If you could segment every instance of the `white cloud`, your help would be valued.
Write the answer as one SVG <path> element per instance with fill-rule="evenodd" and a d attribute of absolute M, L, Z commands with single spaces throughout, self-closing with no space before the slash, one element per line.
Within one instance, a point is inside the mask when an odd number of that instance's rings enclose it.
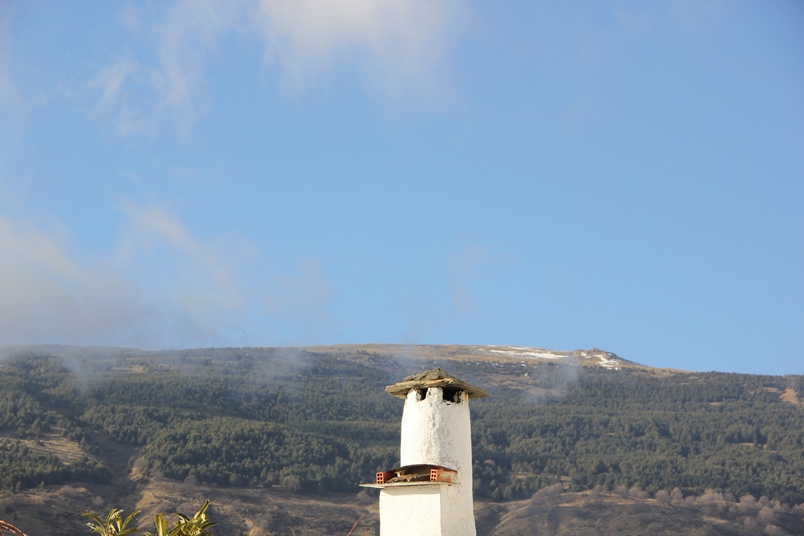
<path fill-rule="evenodd" d="M 238 263 L 245 260 L 250 256 L 252 249 L 248 244 L 227 242 L 229 247 L 211 240 L 201 240 L 191 235 L 175 213 L 160 205 L 141 206 L 129 203 L 121 208 L 128 218 L 128 224 L 124 229 L 118 244 L 117 261 L 122 265 L 134 267 L 143 274 L 153 273 L 151 280 L 165 279 L 161 294 L 171 296 L 175 303 L 182 303 L 192 308 L 219 308 L 224 310 L 239 307 L 242 303 L 242 294 L 237 282 Z"/>
<path fill-rule="evenodd" d="M 262 331 L 253 334 L 255 324 L 261 326 L 291 315 L 301 335 L 310 335 L 319 327 L 329 301 L 329 286 L 321 268 L 314 264 L 304 265 L 295 275 L 264 277 L 255 281 L 245 276 L 249 268 L 261 263 L 259 252 L 248 241 L 233 239 L 201 238 L 191 233 L 174 212 L 165 206 L 127 204 L 121 208 L 126 219 L 113 252 L 92 262 L 75 260 L 84 257 L 64 231 L 43 230 L 36 226 L 0 217 L 0 253 L 5 261 L 0 264 L 0 344 L 59 342 L 63 343 L 129 345 L 150 348 L 231 344 L 235 333 L 237 343 L 265 343 Z M 282 302 L 275 302 L 270 312 L 261 301 L 260 287 L 285 288 Z"/>
<path fill-rule="evenodd" d="M 397 91 L 421 91 L 431 87 L 438 74 L 437 68 L 460 18 L 458 5 L 448 0 L 415 1 L 411 0 L 343 0 L 336 2 L 325 0 L 261 0 L 259 6 L 259 25 L 267 45 L 266 50 L 267 58 L 280 63 L 287 81 L 294 85 L 302 84 L 312 75 L 342 63 L 354 63 L 363 71 L 369 82 L 384 92 L 393 94 Z"/>
<path fill-rule="evenodd" d="M 209 108 L 211 97 L 207 91 L 208 60 L 224 37 L 233 33 L 242 38 L 237 45 L 253 43 L 264 49 L 266 63 L 278 66 L 285 87 L 300 89 L 316 77 L 327 75 L 336 68 L 353 72 L 369 91 L 388 97 L 430 97 L 443 81 L 443 57 L 459 23 L 461 10 L 454 0 L 257 0 L 179 0 L 170 4 L 143 5 L 129 4 L 121 9 L 119 22 L 124 29 L 121 53 L 111 58 L 90 83 L 91 88 L 99 92 L 94 110 L 99 115 L 113 117 L 118 131 L 123 134 L 155 130 L 167 116 L 173 119 L 181 136 L 188 135 L 194 124 Z"/>
<path fill-rule="evenodd" d="M 96 113 L 111 114 L 120 133 L 128 134 L 155 130 L 167 114 L 173 120 L 181 136 L 188 135 L 193 125 L 208 107 L 204 89 L 207 55 L 214 50 L 219 38 L 228 31 L 234 29 L 245 15 L 242 2 L 217 0 L 180 0 L 154 13 L 145 6 L 138 8 L 128 3 L 121 11 L 120 23 L 128 31 L 123 47 L 125 52 L 111 59 L 90 84 L 92 88 L 100 91 L 95 108 Z M 145 42 L 138 56 L 131 52 L 130 43 Z"/>
<path fill-rule="evenodd" d="M 154 129 L 157 116 L 151 113 L 146 113 L 146 109 L 137 93 L 143 90 L 143 80 L 147 75 L 139 62 L 129 56 L 116 59 L 113 63 L 102 69 L 90 84 L 91 88 L 99 90 L 100 94 L 94 108 L 94 117 L 100 117 L 109 114 L 115 117 L 115 126 L 120 134 L 127 135 Z"/>
<path fill-rule="evenodd" d="M 83 266 L 73 260 L 64 248 L 64 240 L 26 224 L 16 224 L 0 218 L 0 247 L 4 260 L 0 265 L 0 342 L 5 343 L 36 341 L 51 342 L 58 340 L 78 340 L 111 330 L 125 323 L 137 301 L 132 299 L 133 288 L 121 277 L 119 270 L 108 270 L 103 265 Z M 108 307 L 110 301 L 119 305 Z"/>
<path fill-rule="evenodd" d="M 138 68 L 138 65 L 126 57 L 117 61 L 113 64 L 101 70 L 93 84 L 101 90 L 101 95 L 97 106 L 99 111 L 115 106 L 120 99 L 121 91 L 126 80 L 131 75 L 132 71 Z"/>
<path fill-rule="evenodd" d="M 232 29 L 243 14 L 241 2 L 222 0 L 181 0 L 168 10 L 164 20 L 158 29 L 159 42 L 158 51 L 159 67 L 154 74 L 155 85 L 161 98 L 160 106 L 173 111 L 177 123 L 185 135 L 197 117 L 205 111 L 204 92 L 206 55 L 214 48 L 219 37 L 225 32 Z"/>

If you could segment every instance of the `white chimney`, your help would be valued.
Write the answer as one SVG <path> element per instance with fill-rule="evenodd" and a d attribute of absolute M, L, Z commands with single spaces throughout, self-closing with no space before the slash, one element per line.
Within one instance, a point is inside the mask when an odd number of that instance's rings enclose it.
<path fill-rule="evenodd" d="M 375 484 L 367 486 L 380 488 L 380 536 L 387 536 L 476 536 L 473 511 L 471 435 L 469 399 L 487 397 L 487 392 L 451 376 L 441 369 L 434 370 L 407 377 L 401 382 L 385 388 L 391 394 L 405 399 L 401 427 L 400 467 L 378 473 Z"/>

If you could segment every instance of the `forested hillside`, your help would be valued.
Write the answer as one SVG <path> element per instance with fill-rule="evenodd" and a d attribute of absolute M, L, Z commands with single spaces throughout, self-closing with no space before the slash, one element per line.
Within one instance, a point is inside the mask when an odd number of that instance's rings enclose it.
<path fill-rule="evenodd" d="M 492 396 L 472 403 L 475 496 L 501 502 L 522 499 L 559 482 L 568 490 L 629 490 L 654 495 L 678 489 L 684 495 L 703 495 L 707 489 L 737 498 L 746 495 L 792 505 L 804 503 L 804 405 L 804 376 L 775 377 L 717 373 L 696 374 L 636 368 L 618 370 L 506 360 L 404 360 L 364 350 L 326 352 L 247 348 L 189 350 L 172 353 L 130 351 L 86 352 L 20 351 L 0 363 L 0 487 L 7 492 L 72 481 L 109 482 L 110 473 L 97 455 L 99 433 L 134 449 L 130 464 L 143 474 L 231 487 L 281 486 L 304 493 L 357 492 L 359 483 L 372 481 L 374 472 L 397 464 L 402 401 L 385 394 L 384 387 L 411 373 L 438 366 L 489 391 Z M 49 448 L 59 436 L 77 448 L 70 455 Z"/>

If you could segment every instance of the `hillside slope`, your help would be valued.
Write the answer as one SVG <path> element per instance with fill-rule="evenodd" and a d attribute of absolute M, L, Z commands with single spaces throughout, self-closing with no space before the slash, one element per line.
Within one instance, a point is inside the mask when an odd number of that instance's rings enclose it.
<path fill-rule="evenodd" d="M 200 349 L 153 353 L 130 349 L 60 347 L 4 348 L 0 380 L 0 517 L 27 522 L 29 536 L 47 523 L 46 511 L 56 512 L 66 535 L 81 529 L 80 511 L 121 507 L 127 510 L 192 512 L 208 497 L 228 534 L 302 534 L 345 533 L 364 512 L 363 529 L 376 529 L 376 500 L 356 486 L 397 462 L 401 404 L 383 389 L 410 373 L 438 366 L 489 391 L 493 397 L 472 404 L 475 492 L 483 534 L 515 534 L 539 517 L 540 534 L 580 534 L 594 526 L 637 528 L 651 519 L 687 519 L 685 527 L 709 534 L 798 533 L 804 496 L 804 378 L 653 370 L 600 350 L 566 352 L 512 347 L 352 345 L 336 347 Z M 677 487 L 676 499 L 663 501 Z"/>

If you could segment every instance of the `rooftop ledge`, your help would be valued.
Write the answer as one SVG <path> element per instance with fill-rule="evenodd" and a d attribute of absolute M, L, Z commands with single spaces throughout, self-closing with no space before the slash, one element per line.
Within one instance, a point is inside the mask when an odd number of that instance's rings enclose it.
<path fill-rule="evenodd" d="M 405 398 L 408 392 L 414 389 L 424 389 L 432 387 L 446 387 L 460 391 L 466 392 L 469 398 L 482 398 L 489 397 L 489 394 L 484 390 L 454 377 L 442 369 L 438 368 L 406 377 L 403 381 L 386 387 L 386 391 L 390 394 L 401 398 Z"/>
<path fill-rule="evenodd" d="M 420 486 L 460 486 L 460 483 L 450 482 L 396 482 L 398 483 L 378 484 L 360 484 L 359 487 L 384 489 L 385 488 L 403 487 Z"/>

